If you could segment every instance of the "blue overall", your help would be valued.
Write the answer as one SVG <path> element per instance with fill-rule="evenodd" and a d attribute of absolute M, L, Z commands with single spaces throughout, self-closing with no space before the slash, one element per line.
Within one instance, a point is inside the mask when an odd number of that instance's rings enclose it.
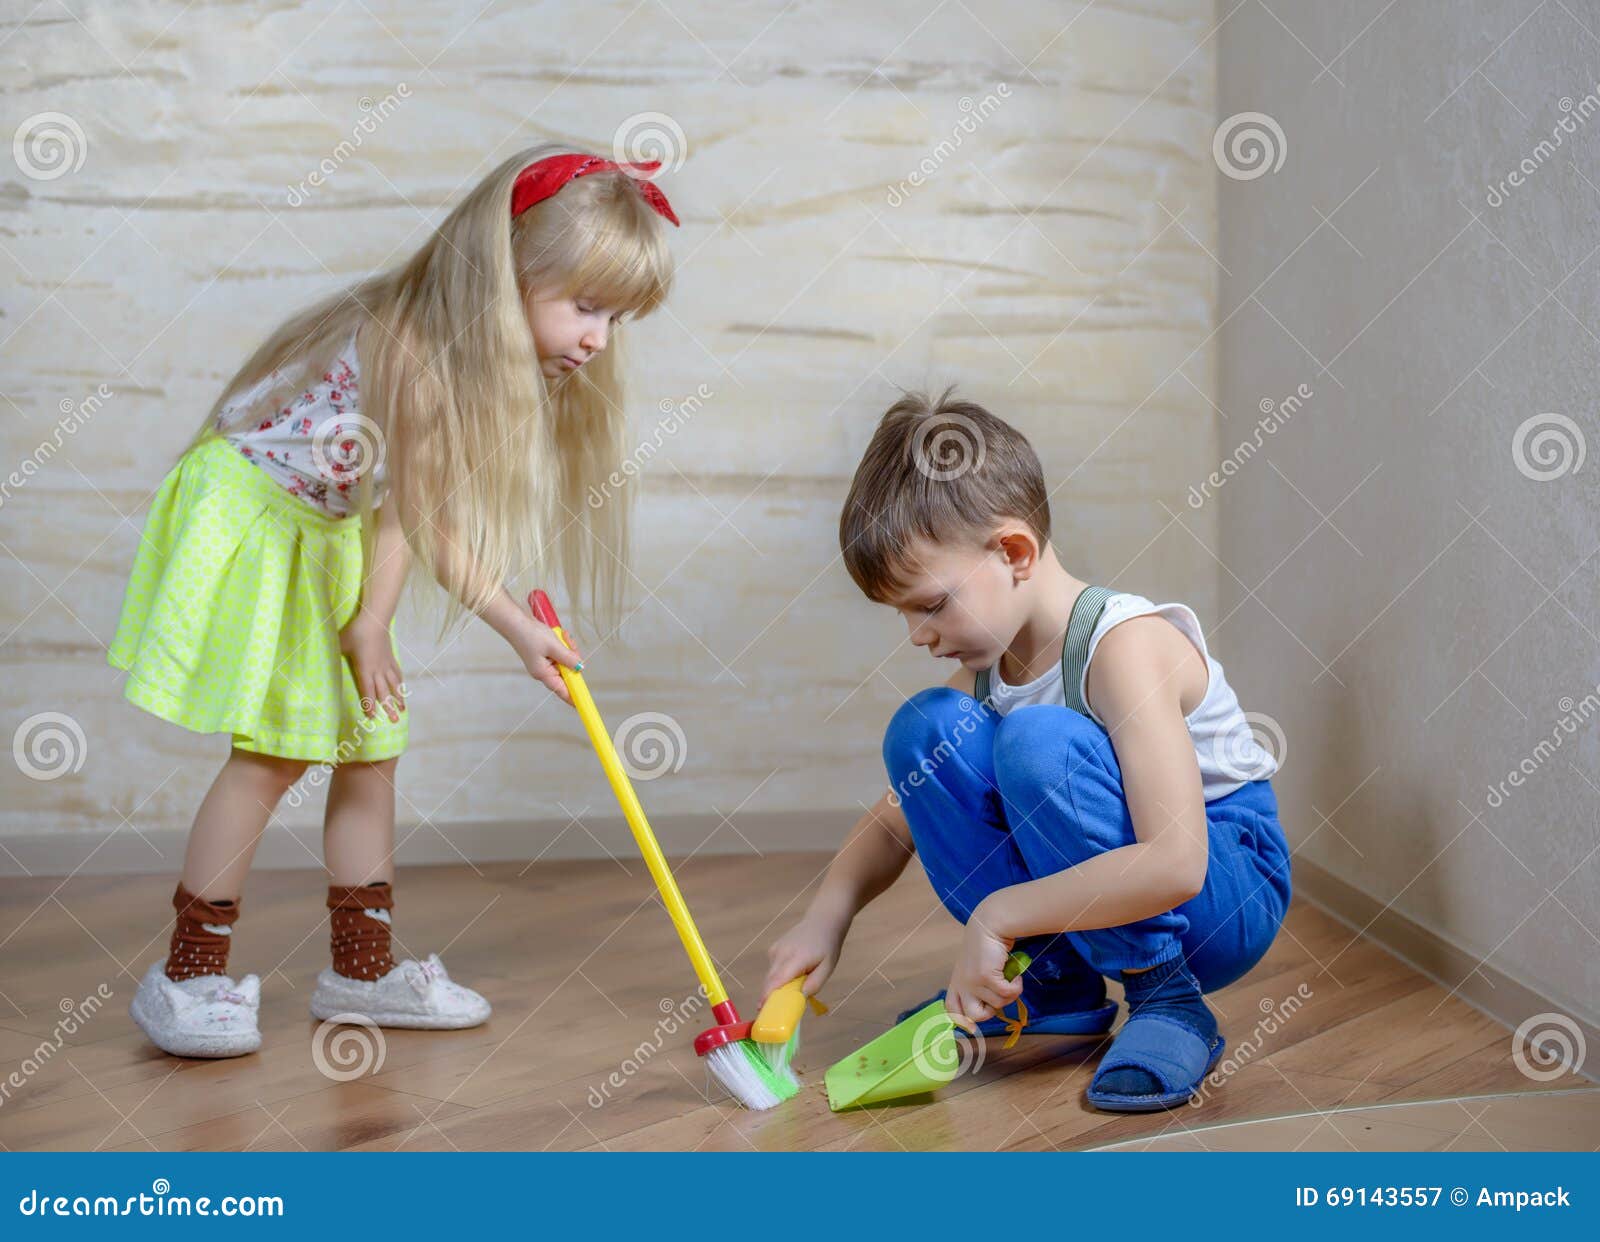
<path fill-rule="evenodd" d="M 933 890 L 951 914 L 964 924 L 981 900 L 999 889 L 1057 873 L 1102 853 L 1137 842 L 1109 734 L 1089 717 L 1065 706 L 1030 705 L 1001 716 L 953 687 L 934 687 L 914 695 L 893 716 L 882 747 L 886 766 Z M 1220 989 L 1245 975 L 1267 952 L 1285 915 L 1291 895 L 1290 861 L 1270 780 L 1258 780 L 1205 805 L 1209 831 L 1208 865 L 1203 890 L 1174 909 L 1126 925 L 1029 938 L 1017 945 L 1033 955 L 1035 978 L 1069 980 L 1092 972 L 1117 978 L 1120 970 L 1153 967 L 1181 954 L 1206 993 Z"/>

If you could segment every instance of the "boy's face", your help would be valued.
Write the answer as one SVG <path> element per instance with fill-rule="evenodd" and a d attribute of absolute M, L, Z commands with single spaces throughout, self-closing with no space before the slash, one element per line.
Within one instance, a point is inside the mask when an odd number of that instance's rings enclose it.
<path fill-rule="evenodd" d="M 911 642 L 941 659 L 950 658 L 973 670 L 989 667 L 1008 649 L 1024 622 L 1027 591 L 1020 589 L 1030 578 L 1037 561 L 1037 545 L 1027 532 L 1003 531 L 986 541 L 935 544 L 920 540 L 909 553 L 904 587 L 889 601 L 906 620 Z"/>

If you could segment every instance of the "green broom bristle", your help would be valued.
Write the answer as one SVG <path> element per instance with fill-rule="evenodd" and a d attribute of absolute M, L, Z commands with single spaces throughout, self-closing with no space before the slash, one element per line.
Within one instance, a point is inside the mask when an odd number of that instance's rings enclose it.
<path fill-rule="evenodd" d="M 779 1074 L 792 1073 L 791 1068 L 794 1057 L 798 1050 L 800 1038 L 800 1025 L 797 1024 L 789 1039 L 782 1043 L 769 1043 L 756 1041 L 755 1046 L 773 1070 Z"/>
<path fill-rule="evenodd" d="M 798 1082 L 790 1070 L 776 1071 L 751 1040 L 742 1040 L 713 1049 L 704 1057 L 708 1069 L 729 1094 L 745 1107 L 755 1110 L 769 1109 L 795 1096 L 800 1088 Z"/>

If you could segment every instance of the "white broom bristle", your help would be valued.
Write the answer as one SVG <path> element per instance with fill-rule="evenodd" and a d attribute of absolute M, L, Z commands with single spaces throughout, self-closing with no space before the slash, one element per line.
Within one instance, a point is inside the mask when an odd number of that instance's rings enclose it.
<path fill-rule="evenodd" d="M 756 1048 L 774 1072 L 780 1075 L 792 1074 L 791 1066 L 799 1045 L 800 1027 L 797 1025 L 788 1040 L 782 1043 L 771 1043 L 756 1041 Z"/>
<path fill-rule="evenodd" d="M 738 1041 L 714 1049 L 704 1057 L 708 1069 L 720 1085 L 744 1107 L 754 1110 L 769 1110 L 798 1093 L 799 1083 L 786 1067 L 782 1072 L 773 1069 L 749 1041 Z"/>

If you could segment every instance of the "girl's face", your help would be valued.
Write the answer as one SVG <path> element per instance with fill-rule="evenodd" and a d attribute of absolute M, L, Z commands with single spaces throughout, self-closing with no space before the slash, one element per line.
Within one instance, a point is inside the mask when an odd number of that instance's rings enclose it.
<path fill-rule="evenodd" d="M 548 380 L 556 380 L 574 371 L 606 348 L 612 330 L 622 321 L 626 308 L 610 307 L 585 294 L 549 296 L 533 291 L 525 304 L 541 374 Z"/>

